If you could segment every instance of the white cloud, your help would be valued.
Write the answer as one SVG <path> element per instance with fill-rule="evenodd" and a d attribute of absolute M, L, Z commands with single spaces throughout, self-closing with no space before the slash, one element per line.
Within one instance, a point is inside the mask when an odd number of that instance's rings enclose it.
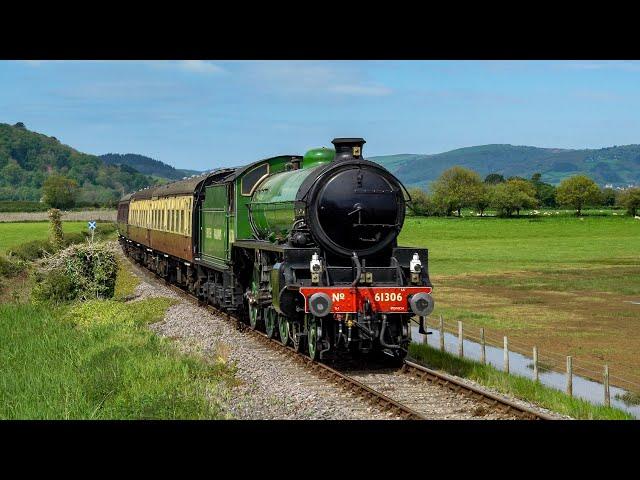
<path fill-rule="evenodd" d="M 183 70 L 196 73 L 220 73 L 225 72 L 223 68 L 208 61 L 202 60 L 184 60 L 177 62 L 179 67 Z"/>
<path fill-rule="evenodd" d="M 281 61 L 261 61 L 248 64 L 250 73 L 249 78 L 263 88 L 287 94 L 313 95 L 318 94 L 333 94 L 357 96 L 381 96 L 391 94 L 392 90 L 386 86 L 372 83 L 368 81 L 366 68 L 344 62 Z"/>
<path fill-rule="evenodd" d="M 151 61 L 142 61 L 143 64 L 156 68 L 170 70 L 177 70 L 199 74 L 217 74 L 226 72 L 226 70 L 213 62 L 206 60 L 155 60 Z"/>
<path fill-rule="evenodd" d="M 46 61 L 40 60 L 23 60 L 19 62 L 29 66 L 36 67 L 40 66 Z"/>

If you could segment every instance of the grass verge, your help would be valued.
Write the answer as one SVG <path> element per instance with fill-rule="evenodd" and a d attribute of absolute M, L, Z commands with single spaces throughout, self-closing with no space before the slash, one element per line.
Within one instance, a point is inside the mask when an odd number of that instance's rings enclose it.
<path fill-rule="evenodd" d="M 118 259 L 118 269 L 114 293 L 114 298 L 117 300 L 124 300 L 134 295 L 136 287 L 140 284 L 140 279 L 127 268 L 124 260 Z"/>
<path fill-rule="evenodd" d="M 164 297 L 128 303 L 111 300 L 98 300 L 58 307 L 48 305 L 10 304 L 0 305 L 0 384 L 0 419 L 174 419 L 227 418 L 221 402 L 227 387 L 233 383 L 233 369 L 221 360 L 208 364 L 196 356 L 179 353 L 168 340 L 157 336 L 147 328 L 147 324 L 160 320 L 173 301 Z"/>
<path fill-rule="evenodd" d="M 553 411 L 579 419 L 618 420 L 635 418 L 631 415 L 616 408 L 592 404 L 584 400 L 573 397 L 524 377 L 507 374 L 496 369 L 490 365 L 485 365 L 466 359 L 462 359 L 446 352 L 442 352 L 427 345 L 412 343 L 409 349 L 409 354 L 419 362 L 438 370 L 442 370 L 454 375 L 470 379 L 482 385 L 493 388 L 501 392 L 536 404 Z"/>

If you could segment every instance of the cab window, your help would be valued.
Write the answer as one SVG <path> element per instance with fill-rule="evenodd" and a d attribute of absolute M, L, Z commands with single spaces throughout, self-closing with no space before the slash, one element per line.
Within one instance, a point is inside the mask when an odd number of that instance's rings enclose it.
<path fill-rule="evenodd" d="M 241 182 L 242 186 L 241 192 L 243 196 L 250 196 L 253 192 L 256 185 L 259 181 L 268 175 L 269 171 L 269 165 L 267 162 L 256 167 L 244 175 Z"/>

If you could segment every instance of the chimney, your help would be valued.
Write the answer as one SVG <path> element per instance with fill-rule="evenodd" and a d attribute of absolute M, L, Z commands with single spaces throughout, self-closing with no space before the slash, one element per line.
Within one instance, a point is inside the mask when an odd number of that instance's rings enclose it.
<path fill-rule="evenodd" d="M 333 162 L 339 162 L 354 159 L 358 159 L 362 158 L 362 148 L 365 142 L 364 138 L 336 138 L 331 142 L 335 147 L 336 152 Z"/>

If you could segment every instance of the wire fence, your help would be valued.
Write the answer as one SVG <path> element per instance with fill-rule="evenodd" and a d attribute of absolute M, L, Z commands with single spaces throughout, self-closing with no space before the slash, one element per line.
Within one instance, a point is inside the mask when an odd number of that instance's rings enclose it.
<path fill-rule="evenodd" d="M 573 395 L 573 378 L 576 376 L 602 384 L 605 404 L 610 404 L 609 391 L 610 385 L 621 388 L 633 393 L 640 392 L 640 366 L 633 366 L 617 361 L 599 363 L 586 359 L 583 355 L 573 356 L 538 348 L 523 341 L 502 336 L 491 330 L 445 319 L 441 317 L 427 319 L 425 325 L 439 334 L 444 333 L 444 343 L 441 339 L 432 347 L 443 349 L 450 353 L 464 354 L 465 342 L 471 342 L 479 347 L 481 353 L 488 348 L 497 349 L 504 351 L 504 362 L 496 361 L 496 351 L 492 362 L 484 355 L 485 361 L 502 370 L 509 370 L 509 356 L 514 353 L 521 355 L 523 361 L 528 362 L 525 367 L 531 370 L 531 376 L 537 380 L 536 375 L 552 372 L 566 376 L 566 390 L 568 394 Z M 638 374 L 626 372 L 622 374 L 611 374 L 608 369 L 612 366 L 616 368 L 628 368 L 639 372 Z M 429 343 L 429 337 L 425 335 L 424 342 Z"/>

